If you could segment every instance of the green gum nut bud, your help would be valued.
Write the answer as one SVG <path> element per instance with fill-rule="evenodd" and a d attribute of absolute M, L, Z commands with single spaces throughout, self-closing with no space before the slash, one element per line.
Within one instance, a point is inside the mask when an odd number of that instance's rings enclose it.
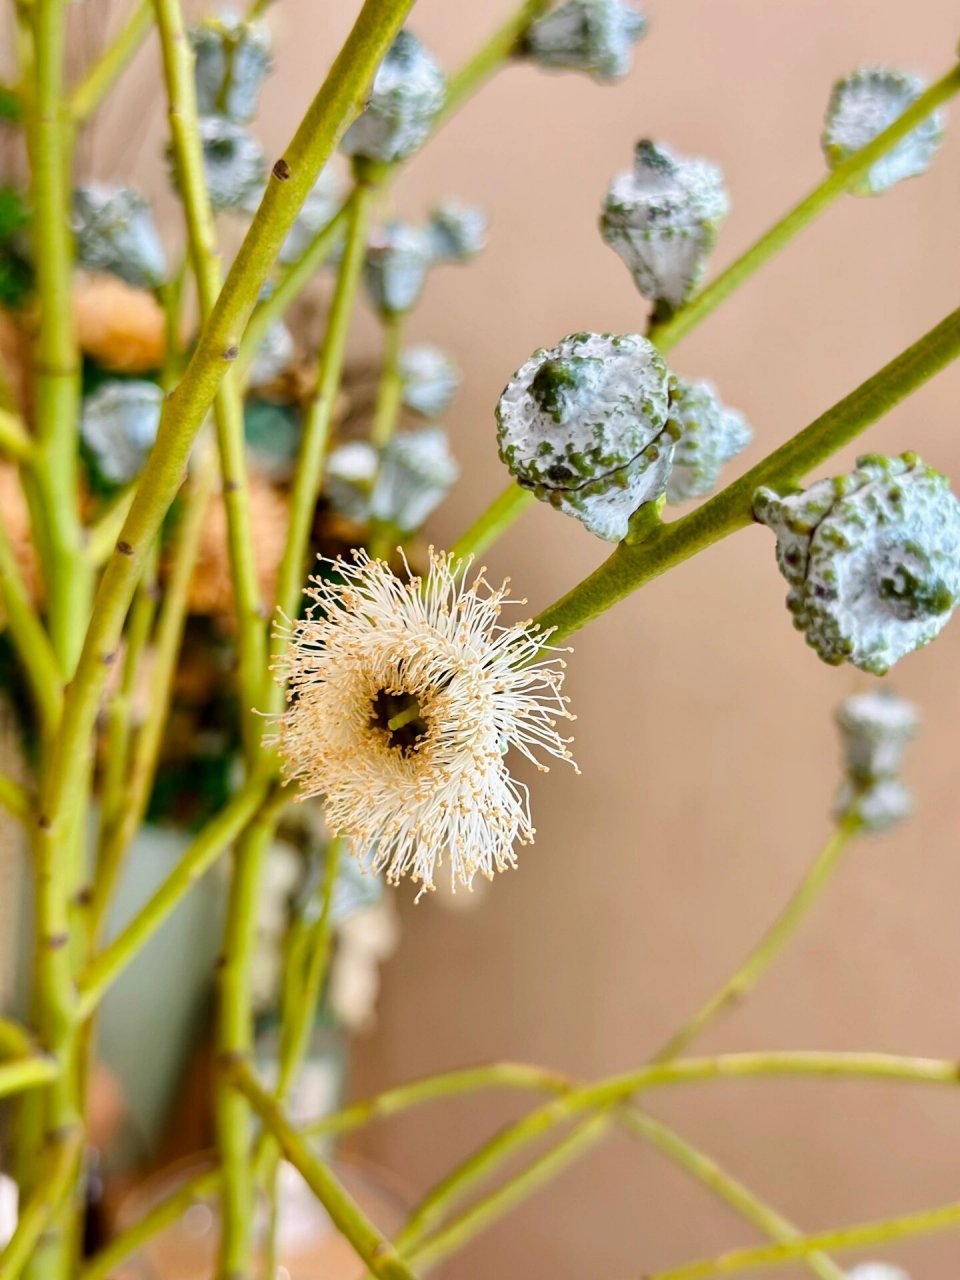
<path fill-rule="evenodd" d="M 756 492 L 754 506 L 756 518 L 776 532 L 778 565 L 791 587 L 787 603 L 808 643 L 830 664 L 846 662 L 880 676 L 902 657 L 932 640 L 946 624 L 960 599 L 960 506 L 945 477 L 909 453 L 896 458 L 864 455 L 851 475 L 820 481 L 804 492 L 782 496 L 765 487 Z"/>
<path fill-rule="evenodd" d="M 321 172 L 314 186 L 308 194 L 302 207 L 285 239 L 278 256 L 278 262 L 285 266 L 297 262 L 302 258 L 319 232 L 331 222 L 341 206 L 344 197 L 345 185 L 343 178 L 334 165 L 328 164 Z"/>
<path fill-rule="evenodd" d="M 266 161 L 261 147 L 245 128 L 221 115 L 200 117 L 198 124 L 198 131 L 202 145 L 204 172 L 211 205 L 215 211 L 229 210 L 248 211 L 257 205 L 263 192 L 266 175 Z"/>
<path fill-rule="evenodd" d="M 167 280 L 167 263 L 148 202 L 141 194 L 129 187 L 100 184 L 87 184 L 76 188 L 73 194 L 71 222 L 75 237 L 78 263 L 90 269 L 108 272 L 136 287 L 155 288 Z"/>
<path fill-rule="evenodd" d="M 221 114 L 238 123 L 249 123 L 255 116 L 263 83 L 272 65 L 271 35 L 265 24 L 257 21 L 247 22 L 233 12 L 225 11 L 217 16 L 206 19 L 188 31 L 195 58 L 195 77 L 198 112 L 202 115 Z"/>
<path fill-rule="evenodd" d="M 752 431 L 740 413 L 722 404 L 713 385 L 707 380 L 693 381 L 677 378 L 672 394 L 670 416 L 680 430 L 667 489 L 667 501 L 673 505 L 711 492 L 716 484 L 723 466 L 744 450 L 752 439 Z"/>
<path fill-rule="evenodd" d="M 636 145 L 634 170 L 619 175 L 610 186 L 603 204 L 599 227 L 604 241 L 625 261 L 641 294 L 668 310 L 681 306 L 692 294 L 702 278 L 708 256 L 716 240 L 717 229 L 729 210 L 729 201 L 720 168 L 701 158 L 680 158 L 665 146 L 644 140 Z"/>
<path fill-rule="evenodd" d="M 135 479 L 143 468 L 156 437 L 163 401 L 163 392 L 156 383 L 132 379 L 107 381 L 84 401 L 80 425 L 81 439 L 92 457 L 97 470 L 104 479 L 113 484 L 124 485 Z"/>
<path fill-rule="evenodd" d="M 464 263 L 479 254 L 486 245 L 488 222 L 485 211 L 477 207 L 451 200 L 443 203 L 431 214 L 427 227 L 427 233 L 430 238 L 434 260 L 439 263 Z"/>
<path fill-rule="evenodd" d="M 347 131 L 341 143 L 343 153 L 381 162 L 391 162 L 408 157 L 422 145 L 446 97 L 446 79 L 438 64 L 411 32 L 404 30 L 397 35 L 379 68 L 365 109 Z"/>
<path fill-rule="evenodd" d="M 403 385 L 402 397 L 404 405 L 425 417 L 435 417 L 444 412 L 459 387 L 461 375 L 457 364 L 440 349 L 430 344 L 421 344 L 405 350 L 400 356 L 399 369 Z"/>
<path fill-rule="evenodd" d="M 608 335 L 582 333 L 569 336 L 551 350 L 538 350 L 514 375 L 501 396 L 496 412 L 500 456 L 519 483 L 539 499 L 580 520 L 593 534 L 612 542 L 626 537 L 630 517 L 642 506 L 664 494 L 678 430 L 669 420 L 670 374 L 657 348 L 640 335 Z"/>
<path fill-rule="evenodd" d="M 615 82 L 631 70 L 633 46 L 646 33 L 647 21 L 642 12 L 621 0 L 570 0 L 532 23 L 523 40 L 522 52 L 543 68 L 581 71 L 601 83 Z"/>
<path fill-rule="evenodd" d="M 405 222 L 393 221 L 372 235 L 368 246 L 363 269 L 364 284 L 372 304 L 382 314 L 397 314 L 410 310 L 419 300 L 433 256 L 430 239 L 424 229 Z"/>
<path fill-rule="evenodd" d="M 821 142 L 828 165 L 834 169 L 855 154 L 897 120 L 928 86 L 921 76 L 891 68 L 862 68 L 836 83 L 831 93 Z M 942 140 L 945 126 L 945 114 L 936 110 L 874 164 L 852 190 L 859 195 L 879 194 L 901 181 L 925 172 Z"/>

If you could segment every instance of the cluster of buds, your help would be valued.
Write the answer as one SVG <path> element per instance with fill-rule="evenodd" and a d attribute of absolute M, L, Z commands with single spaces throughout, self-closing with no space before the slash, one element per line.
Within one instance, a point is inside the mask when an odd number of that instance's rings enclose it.
<path fill-rule="evenodd" d="M 414 430 L 396 432 L 381 451 L 366 441 L 348 441 L 332 451 L 327 465 L 327 494 L 334 509 L 353 520 L 364 522 L 371 521 L 401 533 L 411 533 L 419 529 L 447 494 L 459 475 L 459 467 L 450 450 L 447 435 L 441 427 L 432 425 Z"/>
<path fill-rule="evenodd" d="M 269 31 L 263 22 L 244 20 L 232 12 L 225 11 L 215 17 L 206 18 L 189 32 L 194 55 L 197 109 L 204 116 L 222 115 L 239 124 L 248 124 L 256 113 L 263 84 L 272 65 L 272 51 Z"/>
<path fill-rule="evenodd" d="M 349 128 L 341 142 L 341 149 L 345 154 L 377 162 L 387 163 L 407 158 L 423 144 L 446 98 L 446 77 L 439 66 L 412 32 L 403 30 L 396 37 L 378 69 L 365 109 Z"/>
<path fill-rule="evenodd" d="M 915 735 L 920 721 L 913 705 L 888 692 L 880 691 L 851 696 L 841 704 L 836 717 L 841 732 L 844 756 L 845 778 L 835 801 L 835 813 L 839 819 L 854 817 L 870 832 L 889 830 L 910 815 L 913 797 L 899 776 L 903 754 L 907 744 Z"/>
<path fill-rule="evenodd" d="M 891 68 L 862 68 L 837 82 L 832 90 L 822 137 L 822 145 L 828 163 L 833 169 L 863 148 L 898 119 L 927 87 L 923 77 Z M 945 125 L 944 113 L 936 110 L 873 164 L 853 190 L 858 195 L 880 194 L 902 180 L 925 173 L 942 139 Z"/>
<path fill-rule="evenodd" d="M 824 661 L 834 664 L 846 662 L 880 676 L 902 657 L 932 640 L 946 624 L 960 600 L 960 505 L 944 475 L 927 466 L 914 454 L 905 453 L 897 458 L 863 455 L 851 474 L 818 482 L 805 491 L 783 495 L 762 487 L 755 495 L 754 511 L 758 520 L 776 532 L 778 565 L 790 586 L 788 602 L 795 624 Z"/>
<path fill-rule="evenodd" d="M 439 206 L 423 226 L 399 220 L 388 223 L 371 236 L 364 264 L 364 281 L 371 303 L 382 315 L 395 315 L 407 312 L 419 302 L 430 268 L 439 264 L 467 262 L 482 250 L 486 241 L 487 220 L 482 210 L 451 201 Z"/>
<path fill-rule="evenodd" d="M 642 12 L 621 0 L 568 0 L 531 24 L 522 41 L 521 52 L 543 68 L 581 71 L 601 83 L 618 81 L 631 69 L 633 45 L 646 33 L 647 21 Z"/>

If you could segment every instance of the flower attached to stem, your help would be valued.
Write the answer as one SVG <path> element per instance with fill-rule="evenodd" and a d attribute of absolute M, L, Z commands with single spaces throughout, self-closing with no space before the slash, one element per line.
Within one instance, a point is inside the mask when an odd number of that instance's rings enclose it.
<path fill-rule="evenodd" d="M 370 870 L 383 870 L 392 884 L 408 874 L 424 891 L 433 889 L 435 870 L 447 857 L 452 884 L 470 886 L 477 872 L 487 878 L 516 864 L 515 844 L 533 843 L 527 788 L 510 775 L 504 757 L 511 746 L 544 771 L 541 754 L 571 761 L 568 741 L 557 734 L 557 719 L 572 719 L 561 691 L 564 662 L 555 656 L 540 659 L 545 637 L 525 623 L 504 627 L 498 622 L 509 584 L 493 590 L 480 572 L 470 586 L 465 580 L 471 564 L 431 550 L 427 575 L 400 581 L 384 562 L 355 551 L 353 561 L 321 561 L 323 576 L 313 577 L 305 592 L 312 602 L 301 621 L 282 624 L 281 634 L 290 643 L 274 669 L 288 684 L 286 713 L 279 717 L 276 736 L 287 778 L 299 782 L 299 798 L 322 795 L 329 829 L 348 840 L 352 854 Z"/>

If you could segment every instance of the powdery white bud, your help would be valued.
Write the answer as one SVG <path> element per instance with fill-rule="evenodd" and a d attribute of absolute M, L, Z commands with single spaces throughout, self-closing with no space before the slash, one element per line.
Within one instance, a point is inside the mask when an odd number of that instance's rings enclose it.
<path fill-rule="evenodd" d="M 440 349 L 430 344 L 421 344 L 407 349 L 400 355 L 399 368 L 403 384 L 402 398 L 405 406 L 426 417 L 434 417 L 443 413 L 448 406 L 459 386 L 462 374 L 455 362 Z"/>
<path fill-rule="evenodd" d="M 263 83 L 272 65 L 271 37 L 267 25 L 258 21 L 245 21 L 234 12 L 225 11 L 217 16 L 207 18 L 190 30 L 189 36 L 195 57 L 195 76 L 198 112 L 202 115 L 223 115 L 238 123 L 245 124 L 252 120 L 256 112 Z"/>
<path fill-rule="evenodd" d="M 341 148 L 345 154 L 383 162 L 390 162 L 408 157 L 421 146 L 428 134 L 434 118 L 442 107 L 446 94 L 446 79 L 439 65 L 412 33 L 405 30 L 398 34 L 378 69 L 366 108 L 348 129 L 341 143 Z"/>
<path fill-rule="evenodd" d="M 155 288 L 166 280 L 168 272 L 166 256 L 155 225 L 150 205 L 140 193 L 129 187 L 92 183 L 77 187 L 73 194 L 72 220 L 78 262 L 89 269 L 109 272 L 135 287 Z"/>
<path fill-rule="evenodd" d="M 522 486 L 533 491 L 536 497 L 579 519 L 593 534 L 613 542 L 626 536 L 630 517 L 644 504 L 660 497 L 665 491 L 679 428 L 669 420 L 670 375 L 660 353 L 643 336 L 582 333 L 567 337 L 553 349 L 536 351 L 511 379 L 497 404 L 498 439 L 501 458 Z"/>
<path fill-rule="evenodd" d="M 782 496 L 767 487 L 755 493 L 755 517 L 776 532 L 778 565 L 791 587 L 787 600 L 796 625 L 823 660 L 836 665 L 845 661 L 880 676 L 902 657 L 932 640 L 946 624 L 960 599 L 960 505 L 942 474 L 927 466 L 914 454 L 906 453 L 897 458 L 863 455 L 854 473 L 816 483 L 803 492 Z"/>
<path fill-rule="evenodd" d="M 855 154 L 897 120 L 928 86 L 921 76 L 891 68 L 863 68 L 835 83 L 828 107 L 821 143 L 829 166 L 834 168 Z M 858 195 L 879 194 L 902 180 L 925 172 L 942 140 L 945 126 L 945 113 L 936 110 L 871 166 L 867 173 L 852 189 Z"/>
<path fill-rule="evenodd" d="M 533 23 L 524 37 L 523 52 L 543 68 L 581 70 L 600 83 L 620 80 L 631 69 L 633 46 L 646 33 L 647 21 L 642 12 L 621 0 L 569 0 Z"/>
<path fill-rule="evenodd" d="M 432 426 L 410 431 L 398 431 L 378 455 L 376 448 L 365 442 L 345 442 L 330 453 L 327 470 L 327 493 L 334 508 L 349 518 L 360 521 L 374 519 L 406 533 L 419 528 L 444 498 L 459 475 L 459 468 L 450 451 L 446 433 L 439 427 Z"/>
<path fill-rule="evenodd" d="M 671 396 L 671 418 L 680 428 L 680 436 L 674 454 L 667 490 L 667 501 L 672 504 L 709 493 L 715 486 L 723 466 L 746 448 L 752 439 L 752 430 L 739 412 L 722 404 L 713 385 L 705 380 L 691 382 L 678 377 Z"/>
<path fill-rule="evenodd" d="M 719 226 L 730 207 L 721 169 L 705 159 L 677 157 L 667 146 L 644 140 L 637 144 L 633 171 L 619 175 L 608 189 L 599 222 L 603 239 L 626 263 L 641 294 L 655 302 L 676 308 L 688 299 L 700 281 Z"/>
<path fill-rule="evenodd" d="M 266 173 L 266 161 L 260 145 L 244 127 L 222 116 L 202 116 L 197 124 L 203 150 L 204 171 L 211 204 L 215 211 L 230 209 L 248 211 L 259 203 L 263 191 Z"/>
<path fill-rule="evenodd" d="M 905 747 L 917 730 L 919 718 L 915 707 L 888 691 L 883 690 L 851 696 L 840 705 L 836 717 L 842 738 L 846 778 L 837 797 L 834 810 L 839 818 L 857 815 L 868 830 L 877 831 L 891 828 L 909 815 L 912 809 L 912 794 L 898 776 Z"/>
<path fill-rule="evenodd" d="M 462 263 L 479 254 L 486 245 L 488 221 L 485 211 L 478 207 L 464 204 L 454 200 L 444 202 L 433 211 L 427 225 L 427 234 L 430 239 L 434 261 L 441 263 Z"/>
<path fill-rule="evenodd" d="M 155 440 L 162 410 L 163 392 L 157 384 L 148 381 L 132 380 L 106 381 L 84 401 L 80 425 L 81 437 L 103 478 L 115 484 L 127 484 L 139 475 Z"/>
<path fill-rule="evenodd" d="M 433 256 L 431 239 L 424 229 L 409 223 L 395 220 L 376 232 L 370 239 L 364 264 L 363 276 L 368 295 L 375 308 L 386 315 L 409 311 L 419 300 Z"/>

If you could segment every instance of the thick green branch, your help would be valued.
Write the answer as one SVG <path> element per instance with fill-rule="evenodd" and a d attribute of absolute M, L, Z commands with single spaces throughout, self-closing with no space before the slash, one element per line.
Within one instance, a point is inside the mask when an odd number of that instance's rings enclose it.
<path fill-rule="evenodd" d="M 554 629 L 553 641 L 565 638 L 639 587 L 707 547 L 752 523 L 755 491 L 764 484 L 783 490 L 796 486 L 807 473 L 824 462 L 960 355 L 960 310 L 956 311 L 807 427 L 690 515 L 657 528 L 640 544 L 621 543 L 609 558 L 594 572 L 559 601 L 542 612 L 535 621 L 543 628 Z"/>

